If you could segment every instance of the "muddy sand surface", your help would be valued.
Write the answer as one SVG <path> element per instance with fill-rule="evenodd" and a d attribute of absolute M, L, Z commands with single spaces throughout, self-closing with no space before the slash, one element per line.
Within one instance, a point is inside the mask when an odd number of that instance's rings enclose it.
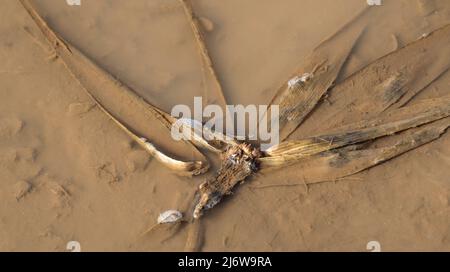
<path fill-rule="evenodd" d="M 78 241 L 84 251 L 183 251 L 190 228 L 160 229 L 148 235 L 142 234 L 154 224 L 161 211 L 188 206 L 197 187 L 206 177 L 181 177 L 151 158 L 99 110 L 60 62 L 51 57 L 50 47 L 18 1 L 3 0 L 0 9 L 0 197 L 0 251 L 65 251 L 68 241 Z M 378 241 L 385 251 L 450 250 L 450 137 L 448 131 L 438 139 L 387 162 L 343 180 L 305 185 L 309 177 L 302 175 L 301 167 L 290 167 L 286 170 L 261 173 L 251 178 L 232 195 L 203 217 L 199 237 L 202 251 L 365 251 L 368 241 Z M 53 29 L 97 63 L 154 104 L 168 112 L 177 104 L 193 105 L 193 96 L 204 96 L 214 102 L 205 92 L 201 63 L 193 35 L 180 3 L 175 0 L 115 0 L 81 1 L 81 6 L 68 6 L 65 1 L 39 0 L 32 3 Z M 193 7 L 206 29 L 205 40 L 223 87 L 228 104 L 268 104 L 279 87 L 317 45 L 367 6 L 364 0 L 323 0 L 245 1 L 193 0 Z M 336 81 L 341 82 L 372 62 L 450 23 L 450 1 L 385 0 L 365 14 L 368 24 L 363 34 L 358 40 Z M 414 97 L 410 103 L 426 98 L 435 98 L 450 94 L 450 72 L 445 72 Z M 328 119 L 325 107 L 316 113 L 319 119 L 322 114 L 327 122 L 315 122 L 313 117 L 291 137 L 301 137 L 318 130 L 321 126 L 336 127 L 341 120 Z M 161 144 L 170 147 L 170 139 L 160 138 Z M 444 63 L 449 62 L 449 54 L 438 58 Z M 423 77 L 433 72 L 423 69 Z M 207 155 L 213 163 L 218 158 Z M 359 95 L 348 94 L 348 100 Z M 191 158 L 195 154 L 180 154 Z"/>

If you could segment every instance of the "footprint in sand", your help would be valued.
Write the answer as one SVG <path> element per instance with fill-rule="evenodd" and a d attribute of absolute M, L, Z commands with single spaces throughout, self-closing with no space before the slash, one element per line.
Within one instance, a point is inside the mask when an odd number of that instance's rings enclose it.
<path fill-rule="evenodd" d="M 22 129 L 24 125 L 23 121 L 15 117 L 8 117 L 0 119 L 0 139 L 7 138 L 11 138 L 16 136 Z"/>
<path fill-rule="evenodd" d="M 149 155 L 146 151 L 136 150 L 137 151 L 132 151 L 127 154 L 126 160 L 126 164 L 129 171 L 134 173 L 135 172 L 141 172 L 145 170 L 150 160 L 150 156 Z"/>

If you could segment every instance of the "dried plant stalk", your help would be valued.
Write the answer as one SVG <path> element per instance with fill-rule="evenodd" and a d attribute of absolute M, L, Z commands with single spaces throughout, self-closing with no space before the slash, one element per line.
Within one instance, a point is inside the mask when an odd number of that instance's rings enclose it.
<path fill-rule="evenodd" d="M 180 174 L 191 175 L 197 175 L 203 173 L 208 169 L 209 165 L 204 156 L 193 146 L 186 146 L 185 142 L 172 143 L 166 147 L 174 146 L 183 150 L 195 153 L 196 157 L 202 159 L 197 161 L 187 162 L 172 158 L 158 150 L 151 142 L 138 136 L 124 125 L 106 109 L 103 102 L 108 102 L 110 106 L 124 107 L 119 104 L 134 104 L 142 108 L 152 122 L 144 125 L 152 126 L 152 130 L 156 130 L 160 125 L 160 131 L 168 134 L 167 137 L 170 137 L 170 130 L 172 123 L 171 117 L 160 109 L 152 105 L 139 96 L 130 88 L 99 67 L 76 48 L 60 37 L 53 31 L 48 26 L 28 0 L 19 0 L 22 4 L 41 31 L 52 46 L 56 54 L 63 62 L 72 75 L 77 79 L 90 98 L 94 101 L 105 114 L 134 140 L 152 155 L 169 168 L 181 171 Z M 133 116 L 133 118 L 140 118 L 144 123 L 149 119 L 141 116 Z M 117 94 L 119 99 L 111 99 L 111 94 Z M 160 138 L 155 136 L 152 138 Z"/>
<path fill-rule="evenodd" d="M 204 140 L 192 125 L 187 129 L 194 132 L 194 140 L 215 152 L 222 152 L 221 166 L 218 172 L 199 186 L 193 214 L 194 219 L 199 218 L 204 212 L 219 203 L 224 196 L 229 195 L 236 186 L 261 169 L 270 166 L 285 166 L 298 161 L 309 167 L 302 173 L 308 175 L 308 182 L 317 182 L 326 178 L 338 179 L 358 172 L 383 162 L 438 138 L 450 125 L 450 97 L 425 100 L 410 106 L 400 107 L 410 100 L 415 94 L 449 68 L 447 61 L 439 62 L 437 58 L 428 59 L 427 51 L 422 48 L 432 49 L 434 43 L 439 43 L 442 49 L 450 42 L 449 25 L 422 40 L 407 46 L 369 65 L 366 69 L 375 69 L 385 61 L 397 62 L 406 56 L 414 56 L 415 51 L 419 56 L 410 62 L 411 66 L 424 62 L 434 65 L 432 75 L 415 80 L 420 69 L 413 71 L 403 70 L 395 66 L 395 73 L 383 75 L 381 84 L 374 86 L 369 102 L 361 100 L 359 105 L 361 110 L 374 111 L 367 118 L 357 119 L 347 125 L 301 140 L 284 142 L 264 152 L 250 144 L 224 140 L 225 151 Z M 280 88 L 271 105 L 280 104 L 280 140 L 285 139 L 305 120 L 333 84 L 352 49 L 362 32 L 365 24 L 357 21 L 366 9 L 316 48 L 296 75 Z M 144 100 L 122 83 L 97 66 L 79 51 L 54 33 L 47 25 L 27 0 L 19 0 L 26 9 L 71 73 L 81 84 L 89 96 L 110 119 L 151 154 L 164 164 L 172 168 L 193 174 L 200 174 L 207 170 L 208 164 L 202 161 L 186 162 L 174 159 L 162 153 L 154 145 L 139 137 L 120 121 L 104 106 L 105 102 L 114 105 L 105 89 L 128 99 L 125 107 L 132 103 L 144 108 L 146 113 L 156 119 L 167 130 L 178 120 Z M 190 21 L 201 55 L 216 83 L 220 92 L 222 91 L 204 42 L 198 22 L 187 0 L 180 0 Z M 366 147 L 362 149 L 354 145 L 367 143 L 374 139 L 394 134 L 401 139 L 389 147 L 375 148 Z M 199 225 L 195 225 L 185 249 L 194 251 L 201 244 L 197 232 Z M 414 83 L 418 83 L 418 87 L 412 87 Z M 321 170 L 313 172 L 312 168 Z"/>
<path fill-rule="evenodd" d="M 324 41 L 317 47 L 313 51 L 307 58 L 298 71 L 291 76 L 289 80 L 285 81 L 279 89 L 270 104 L 279 106 L 279 116 L 280 142 L 285 139 L 298 127 L 315 107 L 334 82 L 351 52 L 353 47 L 365 28 L 365 23 L 358 20 L 367 9 L 366 8 L 341 28 L 333 35 Z"/>
<path fill-rule="evenodd" d="M 378 116 L 380 113 L 395 109 L 405 105 L 422 90 L 423 90 L 450 68 L 450 59 L 441 57 L 450 55 L 450 25 L 447 25 L 414 42 L 402 48 L 378 59 L 347 78 L 329 91 L 327 100 L 320 103 L 311 114 L 310 118 L 306 119 L 302 124 L 289 138 L 294 139 L 312 135 L 317 135 L 343 125 Z"/>
<path fill-rule="evenodd" d="M 203 35 L 199 21 L 192 8 L 191 3 L 187 0 L 180 0 L 186 15 L 188 19 L 196 41 L 198 50 L 203 62 L 212 78 L 216 86 L 217 90 L 216 90 L 218 94 L 221 101 L 223 108 L 227 104 L 223 89 L 216 72 L 204 40 Z"/>
<path fill-rule="evenodd" d="M 266 157 L 260 159 L 263 165 L 267 166 L 274 165 L 280 165 L 333 149 L 370 140 L 387 135 L 391 135 L 400 131 L 415 127 L 441 119 L 450 115 L 450 97 L 444 97 L 442 98 L 425 100 L 413 105 L 394 110 L 380 117 L 355 123 L 338 129 L 338 131 L 302 140 L 292 141 L 286 141 L 266 151 Z"/>
<path fill-rule="evenodd" d="M 357 146 L 348 146 L 331 150 L 314 155 L 295 161 L 295 164 L 288 165 L 288 162 L 283 162 L 281 170 L 285 174 L 283 180 L 296 180 L 289 177 L 298 177 L 298 173 L 302 173 L 304 184 L 309 184 L 330 181 L 335 181 L 343 179 L 394 158 L 423 145 L 431 142 L 439 138 L 447 129 L 450 125 L 450 119 L 449 117 L 436 121 L 391 137 L 399 138 L 393 144 L 388 146 L 375 148 L 365 147 L 361 149 Z M 262 168 L 275 174 L 278 168 L 269 167 L 270 168 Z"/>
<path fill-rule="evenodd" d="M 208 179 L 199 186 L 199 199 L 194 209 L 193 216 L 195 218 L 199 218 L 205 210 L 209 210 L 219 203 L 223 197 L 232 193 L 232 189 L 239 183 L 244 181 L 248 177 L 258 171 L 258 159 L 262 155 L 258 148 L 254 148 L 250 144 L 242 143 L 243 144 L 229 146 L 229 147 L 222 155 L 222 162 L 219 171 L 212 177 Z"/>

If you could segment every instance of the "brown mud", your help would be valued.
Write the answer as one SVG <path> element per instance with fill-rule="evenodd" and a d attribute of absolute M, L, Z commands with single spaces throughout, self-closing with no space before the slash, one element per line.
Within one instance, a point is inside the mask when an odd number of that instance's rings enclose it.
<path fill-rule="evenodd" d="M 383 250 L 450 250 L 448 209 L 450 192 L 447 169 L 449 164 L 448 133 L 443 133 L 448 124 L 446 119 L 370 143 L 371 152 L 358 145 L 346 150 L 346 156 L 364 159 L 348 165 L 334 151 L 317 159 L 315 166 L 340 166 L 344 177 L 367 166 L 366 162 L 381 162 L 400 152 L 431 142 L 394 159 L 351 177 L 309 186 L 309 180 L 321 180 L 321 172 L 302 164 L 258 175 L 239 188 L 229 202 L 225 201 L 202 220 L 202 227 L 184 228 L 143 237 L 142 233 L 153 225 L 159 212 L 172 208 L 187 207 L 195 190 L 205 177 L 190 179 L 179 177 L 156 161 L 137 154 L 142 151 L 96 107 L 58 61 L 47 60 L 50 49 L 40 37 L 29 17 L 17 1 L 7 0 L 2 4 L 0 30 L 2 36 L 0 54 L 5 61 L 0 66 L 1 89 L 6 98 L 0 102 L 0 171 L 2 175 L 0 194 L 4 205 L 0 208 L 0 250 L 64 250 L 68 241 L 80 241 L 83 250 L 306 250 L 365 250 L 368 241 L 379 240 Z M 193 96 L 203 94 L 201 63 L 196 53 L 196 44 L 183 10 L 178 1 L 129 1 L 84 1 L 81 7 L 71 7 L 60 1 L 35 1 L 38 10 L 55 30 L 100 65 L 129 85 L 148 101 L 167 112 L 175 104 L 191 104 Z M 195 11 L 214 25 L 205 39 L 230 104 L 267 104 L 280 84 L 322 40 L 366 7 L 361 1 L 288 1 L 282 5 L 268 1 L 249 1 L 243 6 L 240 1 L 194 1 Z M 408 90 L 399 97 L 390 95 L 388 104 L 372 105 L 379 111 L 413 105 L 426 98 L 437 98 L 448 95 L 449 76 L 446 72 L 448 57 L 445 41 L 431 42 L 425 48 L 437 53 L 425 54 L 405 53 L 404 66 L 394 61 L 379 72 L 357 71 L 383 56 L 450 22 L 448 1 L 432 1 L 433 5 L 419 1 L 385 1 L 370 16 L 370 23 L 352 50 L 336 79 L 336 86 L 319 101 L 320 105 L 289 139 L 294 140 L 316 135 L 360 120 L 359 113 L 373 106 L 367 105 L 355 110 L 353 100 L 359 105 L 371 94 L 365 86 L 379 86 L 377 94 L 397 89 Z M 102 99 L 139 134 L 145 135 L 177 155 L 180 150 L 164 139 L 148 117 L 141 116 L 142 108 L 126 105 L 127 98 L 116 93 Z M 339 84 L 354 84 L 357 95 L 342 87 L 343 92 L 337 92 Z M 196 151 L 179 153 L 189 159 L 196 158 Z M 364 80 L 350 81 L 359 74 L 364 74 Z M 338 47 L 329 49 L 340 53 L 346 49 Z M 343 108 L 350 114 L 333 114 Z M 331 112 L 319 113 L 329 104 Z M 333 115 L 344 117 L 338 120 L 329 119 Z M 102 81 L 90 81 L 101 88 Z"/>

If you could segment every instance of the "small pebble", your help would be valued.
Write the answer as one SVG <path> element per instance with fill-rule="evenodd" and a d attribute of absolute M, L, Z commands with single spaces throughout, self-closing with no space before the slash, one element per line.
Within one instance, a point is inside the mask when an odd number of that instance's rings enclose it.
<path fill-rule="evenodd" d="M 304 74 L 300 76 L 296 76 L 288 81 L 288 83 L 287 83 L 289 88 L 292 88 L 296 86 L 301 83 L 304 83 L 311 79 L 313 77 L 312 74 L 308 73 L 304 73 Z"/>
<path fill-rule="evenodd" d="M 160 214 L 157 220 L 157 223 L 160 224 L 170 223 L 174 223 L 182 219 L 182 213 L 176 210 L 168 210 Z"/>

